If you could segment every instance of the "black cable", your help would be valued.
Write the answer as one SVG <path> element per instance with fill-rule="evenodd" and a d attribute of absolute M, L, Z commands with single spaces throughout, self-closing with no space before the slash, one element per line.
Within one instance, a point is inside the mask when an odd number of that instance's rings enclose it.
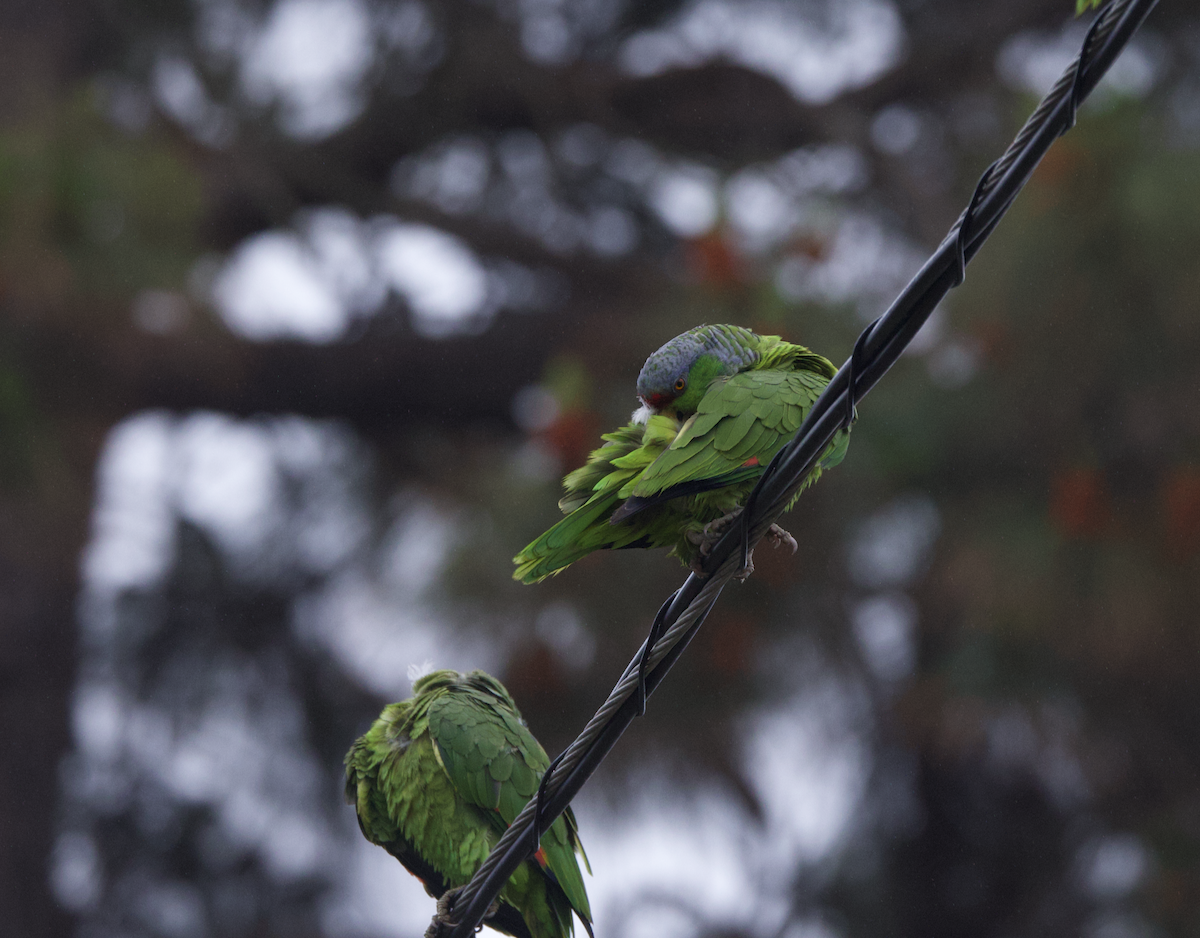
<path fill-rule="evenodd" d="M 783 448 L 774 455 L 755 486 L 747 497 L 746 502 L 738 519 L 739 525 L 738 529 L 741 539 L 741 570 L 745 570 L 749 566 L 751 547 L 751 519 L 756 516 L 758 495 L 767 479 L 774 475 L 782 461 Z"/>
<path fill-rule="evenodd" d="M 846 430 L 850 429 L 857 420 L 857 412 L 856 408 L 858 381 L 862 368 L 862 361 L 866 345 L 880 320 L 878 318 L 873 321 L 861 332 L 856 341 L 847 365 L 847 376 L 846 380 L 848 391 L 846 398 L 845 413 L 843 425 Z"/>
<path fill-rule="evenodd" d="M 966 233 L 970 228 L 979 204 L 998 162 L 996 161 L 989 165 L 980 176 L 967 207 L 957 224 L 957 232 L 955 237 L 956 257 L 957 264 L 954 286 L 960 286 L 965 280 L 967 258 L 966 254 L 967 248 Z"/>
<path fill-rule="evenodd" d="M 649 653 L 662 635 L 665 618 L 678 593 L 677 589 L 660 607 L 655 617 L 648 635 L 638 655 L 637 661 L 638 665 L 637 716 L 645 716 L 647 695 L 646 680 Z"/>
<path fill-rule="evenodd" d="M 1081 49 L 1080 57 L 1076 58 L 1069 101 L 1070 105 L 1067 118 L 1059 134 L 1065 133 L 1075 126 L 1078 107 L 1082 99 L 1082 87 L 1083 67 L 1087 53 L 1103 20 L 1102 11 L 1097 13 L 1086 34 Z"/>
<path fill-rule="evenodd" d="M 540 848 L 541 837 L 552 821 L 547 822 L 545 818 L 545 802 L 547 785 L 554 771 L 562 761 L 566 753 L 566 749 L 547 765 L 535 795 L 535 806 L 534 821 L 530 828 L 531 840 L 532 845 L 529 851 L 530 854 L 536 853 Z"/>
<path fill-rule="evenodd" d="M 967 207 L 951 232 L 883 315 L 859 336 L 850 360 L 832 378 L 791 441 L 776 455 L 748 498 L 741 521 L 720 539 L 704 562 L 702 575 L 691 574 L 655 616 L 651 637 L 627 667 L 617 685 L 577 739 L 559 757 L 543 777 L 538 796 L 525 806 L 463 891 L 453 926 L 434 920 L 432 934 L 461 938 L 470 936 L 509 877 L 531 853 L 530 830 L 537 831 L 563 811 L 636 716 L 645 712 L 645 703 L 701 626 L 725 585 L 805 480 L 835 434 L 854 421 L 856 405 L 892 366 L 943 297 L 963 280 L 966 266 L 1001 219 L 1053 141 L 1072 126 L 1079 107 L 1156 4 L 1158 0 L 1111 0 L 1097 15 L 1087 33 L 1079 57 L 1044 98 L 1004 154 L 983 173 Z"/>

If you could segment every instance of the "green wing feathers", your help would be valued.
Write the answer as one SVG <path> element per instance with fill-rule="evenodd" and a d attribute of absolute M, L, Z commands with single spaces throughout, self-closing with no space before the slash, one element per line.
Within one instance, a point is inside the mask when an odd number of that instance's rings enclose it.
<path fill-rule="evenodd" d="M 634 422 L 613 432 L 602 435 L 601 439 L 605 441 L 604 445 L 592 452 L 584 465 L 568 474 L 563 481 L 565 493 L 558 505 L 563 514 L 568 514 L 585 504 L 592 496 L 597 486 L 608 476 L 614 472 L 614 461 L 629 454 L 643 445 L 646 427 Z"/>
<path fill-rule="evenodd" d="M 564 481 L 565 494 L 558 505 L 567 516 L 544 533 L 513 559 L 517 567 L 513 578 L 526 583 L 538 582 L 556 573 L 595 550 L 640 546 L 646 533 L 638 527 L 608 525 L 608 519 L 625 498 L 618 493 L 624 484 L 633 480 L 661 454 L 676 437 L 680 424 L 671 417 L 655 416 L 642 425 L 634 423 L 601 437 L 607 442 L 591 454 L 587 463 L 567 476 Z"/>
<path fill-rule="evenodd" d="M 827 382 L 811 372 L 751 371 L 716 381 L 702 400 L 695 416 L 688 420 L 667 449 L 634 479 L 626 483 L 619 492 L 622 498 L 656 496 L 685 483 L 727 476 L 743 468 L 754 469 L 746 462 L 757 461 L 757 471 L 750 477 L 757 477 L 775 454 L 795 432 Z"/>
<path fill-rule="evenodd" d="M 438 755 L 448 777 L 467 801 L 485 809 L 493 826 L 502 833 L 535 794 L 550 760 L 539 743 L 513 712 L 496 705 L 488 693 L 471 690 L 452 696 L 442 696 L 429 707 L 429 734 L 436 741 Z M 580 917 L 590 922 L 591 914 L 581 874 L 574 855 L 577 844 L 574 816 L 569 810 L 544 833 L 541 843 L 548 869 Z"/>

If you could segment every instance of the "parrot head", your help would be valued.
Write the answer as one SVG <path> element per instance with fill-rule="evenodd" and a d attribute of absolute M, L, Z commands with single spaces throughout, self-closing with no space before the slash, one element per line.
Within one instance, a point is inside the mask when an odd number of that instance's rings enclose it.
<path fill-rule="evenodd" d="M 495 678 L 483 671 L 476 669 L 465 675 L 453 670 L 437 670 L 421 676 L 412 683 L 414 699 L 425 697 L 439 690 L 460 685 L 464 685 L 493 696 L 512 711 L 517 712 L 516 705 L 506 688 Z"/>
<path fill-rule="evenodd" d="M 413 696 L 415 698 L 443 688 L 455 685 L 460 681 L 462 676 L 458 672 L 451 670 L 434 670 L 420 676 L 412 681 Z"/>
<path fill-rule="evenodd" d="M 648 358 L 638 376 L 637 393 L 641 402 L 655 414 L 670 410 L 683 419 L 693 414 L 712 381 L 718 377 L 726 377 L 737 373 L 758 359 L 757 353 L 745 343 L 745 338 L 758 338 L 747 330 L 725 326 L 701 326 L 673 338 Z"/>

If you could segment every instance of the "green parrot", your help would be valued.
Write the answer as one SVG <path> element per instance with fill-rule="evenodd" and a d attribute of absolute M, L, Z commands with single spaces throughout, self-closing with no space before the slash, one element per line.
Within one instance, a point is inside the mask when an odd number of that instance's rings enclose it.
<path fill-rule="evenodd" d="M 388 705 L 367 733 L 356 741 L 346 756 L 346 800 L 356 808 L 360 828 L 368 840 L 386 849 L 437 898 L 466 884 L 504 831 L 536 791 L 550 760 L 528 728 L 502 683 L 479 669 L 465 675 L 442 669 L 415 680 L 413 698 Z M 574 813 L 569 809 L 544 832 L 539 850 L 513 873 L 484 922 L 516 938 L 565 938 L 573 934 L 573 910 L 591 936 L 590 908 L 575 852 L 588 862 L 579 841 Z"/>
<path fill-rule="evenodd" d="M 514 579 L 526 583 L 542 581 L 594 550 L 664 546 L 695 570 L 733 518 L 774 455 L 789 441 L 836 370 L 831 362 L 804 347 L 733 325 L 703 325 L 673 338 L 647 359 L 636 384 L 641 405 L 628 425 L 601 437 L 606 443 L 591 454 L 586 464 L 564 477 L 565 494 L 558 506 L 567 516 L 516 555 Z M 844 458 L 849 438 L 844 430 L 833 440 L 806 481 L 805 487 Z M 791 535 L 774 524 L 767 537 L 776 544 L 797 545 Z"/>
<path fill-rule="evenodd" d="M 1076 0 L 1076 16 L 1082 15 L 1087 10 L 1092 7 L 1100 8 L 1102 0 Z"/>

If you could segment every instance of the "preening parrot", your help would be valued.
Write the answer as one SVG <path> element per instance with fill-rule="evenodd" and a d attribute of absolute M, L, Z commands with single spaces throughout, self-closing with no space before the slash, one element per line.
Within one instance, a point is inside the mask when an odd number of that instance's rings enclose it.
<path fill-rule="evenodd" d="M 535 792 L 550 760 L 526 726 L 511 696 L 499 681 L 478 669 L 467 675 L 442 669 L 415 680 L 411 699 L 388 705 L 367 733 L 357 740 L 346 756 L 346 801 L 354 806 L 363 835 L 395 856 L 436 898 L 467 883 L 498 839 Z M 516 938 L 565 938 L 573 934 L 573 911 L 591 935 L 591 914 L 576 852 L 588 863 L 580 845 L 574 813 L 569 808 L 544 833 L 539 850 L 513 873 L 484 923 Z"/>
<path fill-rule="evenodd" d="M 601 437 L 606 443 L 591 454 L 586 464 L 564 477 L 565 494 L 558 506 L 568 516 L 537 538 L 514 558 L 516 580 L 531 584 L 556 573 L 594 550 L 665 546 L 686 565 L 696 566 L 734 516 L 774 455 L 790 439 L 836 370 L 830 361 L 804 347 L 733 325 L 704 325 L 675 337 L 648 358 L 637 380 L 637 394 L 642 404 L 628 425 Z M 805 487 L 844 458 L 849 438 L 844 430 L 837 435 L 805 482 Z M 796 545 L 788 533 L 773 525 L 771 539 Z"/>

